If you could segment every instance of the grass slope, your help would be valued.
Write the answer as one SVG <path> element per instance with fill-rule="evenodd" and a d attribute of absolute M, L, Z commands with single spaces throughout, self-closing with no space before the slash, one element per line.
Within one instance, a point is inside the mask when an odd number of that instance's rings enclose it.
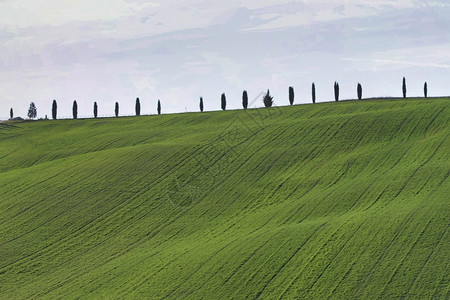
<path fill-rule="evenodd" d="M 44 121 L 0 124 L 0 298 L 129 298 L 294 298 L 450 298 L 449 171 L 449 99 L 390 100 L 352 101 L 277 108 L 109 119 Z"/>

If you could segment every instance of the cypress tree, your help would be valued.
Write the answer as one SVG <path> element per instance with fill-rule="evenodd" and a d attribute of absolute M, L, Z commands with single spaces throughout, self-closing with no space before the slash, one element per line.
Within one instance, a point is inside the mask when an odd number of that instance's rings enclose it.
<path fill-rule="evenodd" d="M 293 105 L 294 99 L 294 89 L 293 87 L 289 87 L 289 99 L 290 105 Z"/>
<path fill-rule="evenodd" d="M 162 114 L 161 113 L 161 104 L 159 98 L 158 100 L 157 109 L 158 115 Z"/>
<path fill-rule="evenodd" d="M 363 99 L 362 98 L 362 87 L 360 83 L 358 83 L 357 88 L 357 95 L 359 100 Z"/>
<path fill-rule="evenodd" d="M 425 82 L 424 85 L 424 97 L 427 98 L 428 89 L 427 88 L 427 82 Z"/>
<path fill-rule="evenodd" d="M 115 117 L 118 117 L 119 115 L 119 103 L 117 102 L 115 102 Z"/>
<path fill-rule="evenodd" d="M 57 117 L 57 104 L 56 100 L 53 100 L 52 107 L 52 118 L 54 121 Z"/>
<path fill-rule="evenodd" d="M 78 109 L 77 103 L 76 100 L 74 100 L 73 105 L 73 119 L 77 119 Z"/>
<path fill-rule="evenodd" d="M 94 102 L 93 112 L 94 114 L 94 118 L 97 118 L 98 114 L 98 107 L 97 102 Z"/>
<path fill-rule="evenodd" d="M 335 99 L 336 103 L 339 99 L 339 85 L 336 81 L 334 84 L 334 89 Z"/>
<path fill-rule="evenodd" d="M 403 98 L 406 98 L 406 91 L 407 93 L 406 84 L 406 80 L 404 76 L 403 79 L 402 86 Z"/>
<path fill-rule="evenodd" d="M 221 96 L 221 109 L 224 110 L 226 109 L 226 97 L 224 92 Z"/>
<path fill-rule="evenodd" d="M 312 103 L 314 104 L 316 101 L 316 93 L 315 84 L 313 81 L 312 86 Z"/>
<path fill-rule="evenodd" d="M 136 116 L 140 116 L 141 106 L 140 107 L 140 102 L 139 98 L 136 98 L 136 102 L 135 107 Z"/>
<path fill-rule="evenodd" d="M 247 109 L 248 105 L 248 95 L 246 90 L 243 91 L 242 100 L 242 104 L 244 109 Z"/>
<path fill-rule="evenodd" d="M 11 108 L 10 111 L 10 117 L 12 120 L 14 115 L 13 112 L 13 108 Z"/>
<path fill-rule="evenodd" d="M 203 99 L 204 98 L 200 97 L 200 101 L 199 106 L 201 112 L 203 112 L 204 107 L 203 103 Z"/>

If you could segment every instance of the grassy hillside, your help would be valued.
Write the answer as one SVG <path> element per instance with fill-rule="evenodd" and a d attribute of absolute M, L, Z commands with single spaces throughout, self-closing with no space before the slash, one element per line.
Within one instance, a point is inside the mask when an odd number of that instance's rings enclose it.
<path fill-rule="evenodd" d="M 389 100 L 353 101 L 277 108 L 123 118 L 0 123 L 0 298 L 133 298 L 269 298 L 441 298 L 450 298 L 449 171 L 449 99 Z"/>

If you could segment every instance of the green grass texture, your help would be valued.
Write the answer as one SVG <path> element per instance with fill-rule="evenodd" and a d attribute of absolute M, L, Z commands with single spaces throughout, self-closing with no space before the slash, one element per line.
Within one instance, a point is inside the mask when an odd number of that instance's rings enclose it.
<path fill-rule="evenodd" d="M 450 98 L 411 99 L 379 99 L 240 110 L 114 118 L 0 123 L 0 299 L 76 299 L 128 298 L 133 299 L 255 299 L 450 299 L 450 223 L 449 138 Z"/>

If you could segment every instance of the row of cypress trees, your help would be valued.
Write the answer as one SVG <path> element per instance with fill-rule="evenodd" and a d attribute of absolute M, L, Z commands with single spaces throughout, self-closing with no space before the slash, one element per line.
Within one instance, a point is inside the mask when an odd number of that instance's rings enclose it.
<path fill-rule="evenodd" d="M 266 94 L 264 95 L 263 100 L 265 107 L 271 107 L 273 103 L 273 98 L 268 90 Z M 242 96 L 242 104 L 244 109 L 248 109 L 248 94 L 246 90 L 244 90 Z M 294 102 L 294 88 L 290 85 L 288 92 L 289 102 L 292 106 Z M 73 119 L 77 119 L 78 115 L 78 105 L 76 100 L 74 100 L 72 109 Z M 29 118 L 34 118 L 36 115 L 36 107 L 32 101 L 28 114 Z M 335 80 L 334 85 L 334 93 L 335 101 L 339 101 L 339 84 Z M 136 98 L 135 110 L 136 116 L 140 116 L 141 112 L 141 106 L 139 98 Z M 52 118 L 57 119 L 57 104 L 56 100 L 53 100 L 52 107 Z M 312 103 L 316 103 L 316 91 L 315 84 L 313 81 L 311 88 Z M 222 93 L 221 98 L 221 109 L 226 111 L 226 97 L 225 93 Z M 402 90 L 403 98 L 406 98 L 407 89 L 406 88 L 406 80 L 403 76 L 402 85 Z M 362 98 L 362 86 L 359 82 L 357 85 L 357 96 L 360 101 Z M 93 110 L 94 118 L 98 118 L 98 107 L 97 102 L 94 102 Z M 204 109 L 203 97 L 200 97 L 199 109 L 202 113 Z M 115 101 L 115 116 L 119 117 L 119 103 Z M 427 98 L 428 93 L 427 82 L 424 82 L 424 97 Z M 158 100 L 157 107 L 157 113 L 161 115 L 161 105 L 160 100 Z M 13 118 L 14 114 L 12 107 L 10 110 L 10 117 Z"/>
<path fill-rule="evenodd" d="M 263 98 L 263 102 L 266 107 L 271 107 L 273 103 L 273 98 L 270 94 L 269 89 Z M 248 94 L 244 89 L 242 97 L 242 105 L 245 110 L 248 106 Z M 288 92 L 289 102 L 292 106 L 294 102 L 294 88 L 290 85 Z M 334 81 L 334 93 L 335 101 L 339 101 L 339 83 Z M 315 83 L 312 83 L 311 92 L 312 99 L 312 103 L 316 103 L 316 92 Z M 357 94 L 358 100 L 362 100 L 362 86 L 359 82 L 357 85 Z M 221 106 L 222 110 L 226 110 L 226 97 L 224 93 L 221 96 Z M 406 80 L 403 76 L 402 86 L 403 98 L 406 98 Z M 427 85 L 427 81 L 424 84 L 424 97 L 427 98 L 427 91 L 428 93 Z M 200 97 L 200 111 L 203 111 L 203 99 L 204 98 Z"/>
<path fill-rule="evenodd" d="M 72 108 L 72 113 L 73 119 L 77 119 L 78 117 L 78 105 L 76 100 L 74 100 Z M 52 119 L 57 119 L 57 104 L 56 100 L 53 100 L 52 107 Z M 141 108 L 140 101 L 138 97 L 136 100 L 135 108 L 136 116 L 140 116 Z M 97 102 L 94 102 L 93 106 L 93 110 L 94 118 L 98 118 L 98 106 Z M 119 117 L 119 103 L 115 101 L 115 117 Z M 161 105 L 160 100 L 158 100 L 157 109 L 158 114 L 161 114 Z M 13 118 L 13 111 L 11 107 L 10 114 L 11 118 Z"/>

